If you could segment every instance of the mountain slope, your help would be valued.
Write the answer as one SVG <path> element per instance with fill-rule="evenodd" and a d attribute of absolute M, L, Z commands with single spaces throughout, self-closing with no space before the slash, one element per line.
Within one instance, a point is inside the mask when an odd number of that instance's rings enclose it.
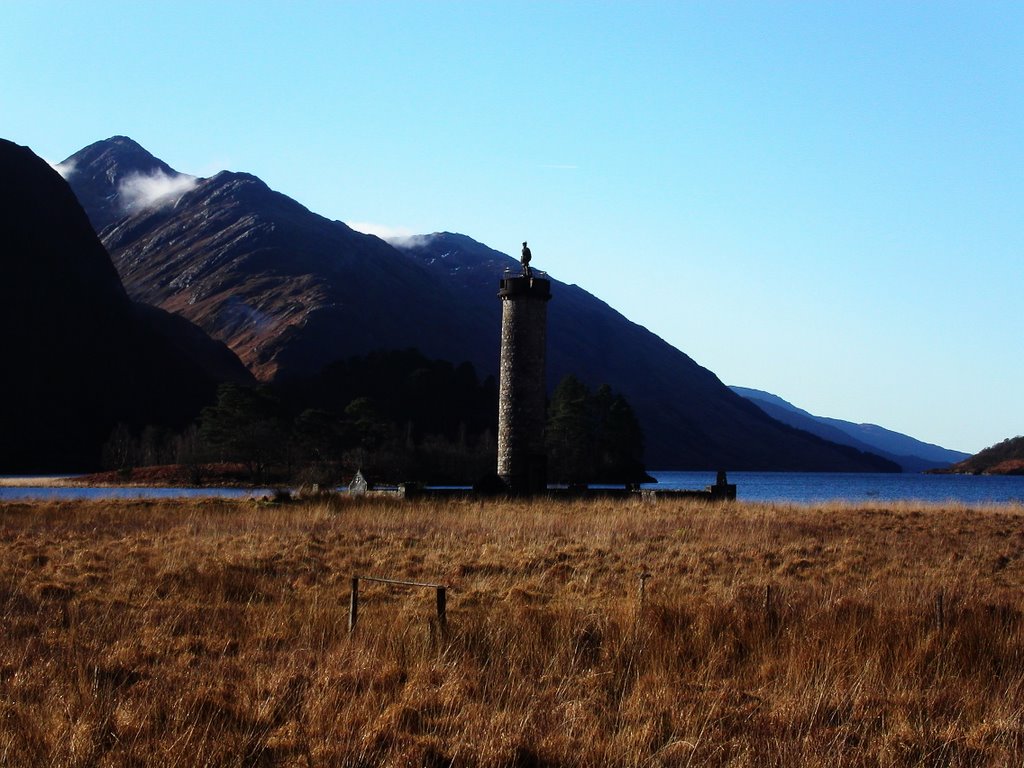
<path fill-rule="evenodd" d="M 81 206 L 65 180 L 28 149 L 0 139 L 0 283 L 6 295 L 0 305 L 0 330 L 4 338 L 4 375 L 0 379 L 0 472 L 79 470 L 93 468 L 99 459 L 100 448 L 118 422 L 138 427 L 147 424 L 182 425 L 213 397 L 216 381 L 151 326 L 132 304 Z"/>
<path fill-rule="evenodd" d="M 1024 475 L 1024 437 L 1018 436 L 1003 441 L 995 445 L 991 446 L 945 470 L 950 473 L 967 474 L 981 474 Z"/>
<path fill-rule="evenodd" d="M 102 230 L 103 239 L 131 296 L 186 317 L 232 348 L 251 371 L 264 381 L 311 375 L 330 362 L 379 349 L 418 348 L 427 357 L 470 362 L 484 375 L 497 372 L 500 321 L 497 285 L 505 266 L 518 267 L 515 261 L 464 236 L 445 234 L 419 238 L 417 246 L 400 249 L 311 212 L 248 174 L 221 172 L 177 196 L 161 198 L 142 210 L 129 211 Z M 606 383 L 625 394 L 640 418 L 647 437 L 649 466 L 680 468 L 779 469 L 872 471 L 897 469 L 891 463 L 792 429 L 766 416 L 762 410 L 731 392 L 710 372 L 580 288 L 555 281 L 549 312 L 549 387 L 570 371 L 591 385 Z M 80 153 L 68 159 L 77 170 L 69 179 L 89 211 L 100 205 L 76 179 L 96 176 L 89 157 Z M 104 169 L 132 165 L 116 158 L 124 143 L 112 140 L 105 152 L 93 144 L 90 156 L 104 158 Z M 112 188 L 122 186 L 115 173 Z"/>
<path fill-rule="evenodd" d="M 773 418 L 831 441 L 851 446 L 863 451 L 871 451 L 898 463 L 906 472 L 919 472 L 934 468 L 946 467 L 967 457 L 966 453 L 923 442 L 909 436 L 871 424 L 860 424 L 833 418 L 816 416 L 795 406 L 774 394 L 744 387 L 732 386 L 732 391 L 754 402 Z"/>
<path fill-rule="evenodd" d="M 311 375 L 333 360 L 384 348 L 416 347 L 429 357 L 471 361 L 479 368 L 490 368 L 490 357 L 478 353 L 489 346 L 490 330 L 463 322 L 450 286 L 376 237 L 365 235 L 314 213 L 248 174 L 223 172 L 211 178 L 198 180 L 192 189 L 125 216 L 103 229 L 102 237 L 131 297 L 186 317 L 229 346 L 255 375 L 264 380 Z M 68 179 L 89 210 L 99 205 L 77 181 L 95 176 L 84 150 L 65 161 L 77 169 Z M 121 145 L 118 141 L 105 152 L 86 148 L 108 163 Z"/>
<path fill-rule="evenodd" d="M 583 289 L 552 279 L 552 299 L 548 306 L 548 390 L 570 372 L 591 385 L 607 383 L 626 396 L 644 427 L 647 445 L 647 465 L 654 467 L 823 470 L 892 471 L 891 463 L 850 448 L 839 447 L 775 421 L 724 386 L 715 375 L 643 327 L 637 325 Z M 495 298 L 497 280 L 505 269 L 519 270 L 519 262 L 464 235 L 442 233 L 414 238 L 399 249 L 444 276 L 463 291 L 463 307 L 471 307 L 491 325 L 500 326 L 500 304 Z"/>
<path fill-rule="evenodd" d="M 74 189 L 97 233 L 124 216 L 142 209 L 146 203 L 162 198 L 161 192 L 167 193 L 188 188 L 195 179 L 177 172 L 128 137 L 116 136 L 87 146 L 58 165 L 61 173 Z"/>

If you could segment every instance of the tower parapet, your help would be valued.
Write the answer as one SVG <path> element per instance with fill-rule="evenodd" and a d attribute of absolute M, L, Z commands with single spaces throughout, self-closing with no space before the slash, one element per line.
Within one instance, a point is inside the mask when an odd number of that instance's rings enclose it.
<path fill-rule="evenodd" d="M 525 274 L 503 277 L 498 295 L 502 302 L 502 317 L 499 394 L 498 457 L 497 473 L 514 495 L 526 495 L 545 492 L 547 483 L 547 464 L 544 437 L 546 392 L 546 307 L 551 297 L 550 280 Z"/>

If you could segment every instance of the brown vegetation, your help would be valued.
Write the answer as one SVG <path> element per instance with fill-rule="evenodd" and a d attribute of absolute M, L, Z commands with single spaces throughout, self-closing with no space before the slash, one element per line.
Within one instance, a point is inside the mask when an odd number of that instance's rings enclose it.
<path fill-rule="evenodd" d="M 1000 508 L 709 506 L 696 503 L 416 503 L 328 500 L 281 506 L 247 502 L 10 503 L 0 507 L 0 761 L 6 766 L 270 766 L 567 766 L 1020 765 L 1024 757 L 1024 509 Z M 365 584 L 357 633 L 346 633 L 349 580 L 354 573 L 448 584 L 448 633 L 434 622 L 432 592 Z"/>
<path fill-rule="evenodd" d="M 1024 436 L 1016 436 L 984 449 L 978 453 L 944 470 L 940 470 L 935 473 L 1010 475 L 1024 475 Z"/>
<path fill-rule="evenodd" d="M 112 470 L 84 475 L 74 478 L 68 485 L 80 485 L 92 487 L 121 486 L 162 487 L 191 487 L 198 486 L 233 487 L 252 486 L 251 476 L 244 464 L 228 462 L 212 462 L 195 465 L 175 464 L 136 467 L 125 470 Z"/>

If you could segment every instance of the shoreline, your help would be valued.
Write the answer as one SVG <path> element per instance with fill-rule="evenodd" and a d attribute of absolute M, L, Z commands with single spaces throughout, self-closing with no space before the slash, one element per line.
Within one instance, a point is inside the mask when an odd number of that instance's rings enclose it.
<path fill-rule="evenodd" d="M 77 487 L 82 485 L 74 480 L 82 475 L 40 475 L 38 476 L 12 476 L 8 477 L 0 476 L 0 487 L 23 488 L 50 488 Z"/>

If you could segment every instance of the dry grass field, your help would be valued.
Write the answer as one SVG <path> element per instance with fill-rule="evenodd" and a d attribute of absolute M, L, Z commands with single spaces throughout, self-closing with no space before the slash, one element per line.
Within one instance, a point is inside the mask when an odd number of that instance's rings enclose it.
<path fill-rule="evenodd" d="M 1024 764 L 1024 509 L 891 506 L 813 508 L 743 504 L 583 502 L 575 503 L 339 501 L 276 505 L 245 501 L 0 504 L 0 765 L 17 766 L 1007 766 Z M 350 578 L 354 573 L 448 584 L 448 631 L 437 626 L 432 591 L 362 583 L 358 631 L 347 633 Z"/>

